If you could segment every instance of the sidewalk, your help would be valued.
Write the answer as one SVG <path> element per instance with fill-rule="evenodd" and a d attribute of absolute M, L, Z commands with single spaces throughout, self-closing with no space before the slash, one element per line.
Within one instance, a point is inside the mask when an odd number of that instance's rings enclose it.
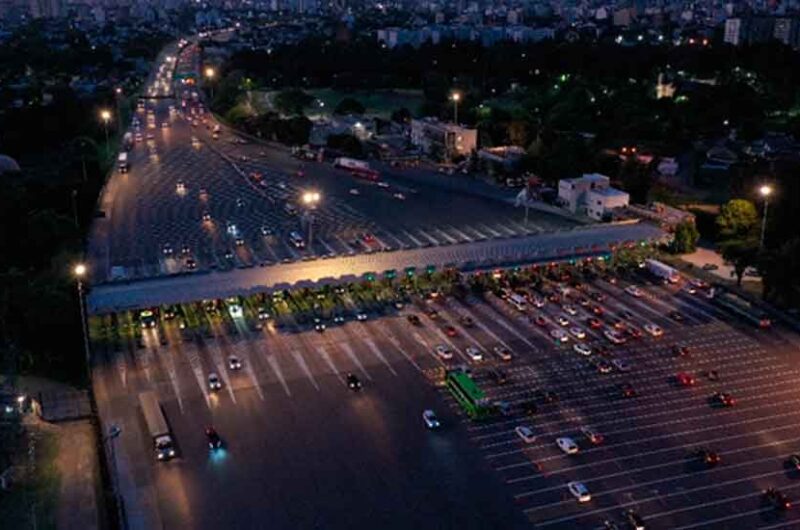
<path fill-rule="evenodd" d="M 94 428 L 89 420 L 81 420 L 55 425 L 58 438 L 58 448 L 57 465 L 61 476 L 57 516 L 57 530 L 93 530 L 101 528 L 99 515 L 98 496 L 100 489 L 100 474 Z"/>

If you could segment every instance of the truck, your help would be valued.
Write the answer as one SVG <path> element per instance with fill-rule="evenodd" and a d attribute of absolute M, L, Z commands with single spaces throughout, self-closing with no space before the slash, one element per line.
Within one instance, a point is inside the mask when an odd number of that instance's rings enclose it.
<path fill-rule="evenodd" d="M 167 461 L 176 456 L 176 451 L 168 425 L 156 393 L 152 390 L 139 394 L 139 401 L 147 428 L 148 433 L 152 441 L 157 461 Z"/>
<path fill-rule="evenodd" d="M 650 273 L 672 284 L 677 283 L 680 279 L 680 274 L 676 269 L 654 259 L 648 259 L 644 261 L 646 267 Z"/>
<path fill-rule="evenodd" d="M 125 151 L 129 151 L 133 148 L 134 144 L 134 138 L 133 133 L 129 131 L 130 132 L 126 132 L 123 136 L 123 148 Z"/>
<path fill-rule="evenodd" d="M 117 162 L 118 164 L 118 168 L 121 173 L 126 173 L 129 167 L 128 156 L 128 152 L 121 152 L 118 156 Z"/>
<path fill-rule="evenodd" d="M 379 173 L 370 167 L 369 163 L 365 161 L 346 157 L 339 157 L 334 160 L 334 167 L 350 171 L 353 176 L 373 181 L 377 181 L 379 177 Z"/>

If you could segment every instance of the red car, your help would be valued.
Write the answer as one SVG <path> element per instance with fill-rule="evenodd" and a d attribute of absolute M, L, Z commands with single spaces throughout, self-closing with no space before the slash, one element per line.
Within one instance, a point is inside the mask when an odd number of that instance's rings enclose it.
<path fill-rule="evenodd" d="M 363 241 L 367 243 L 371 243 L 375 241 L 375 239 L 373 235 L 369 233 L 364 233 L 362 237 Z"/>
<path fill-rule="evenodd" d="M 733 397 L 729 394 L 724 392 L 717 392 L 711 397 L 715 402 L 724 407 L 731 407 L 735 405 L 735 401 Z"/>
<path fill-rule="evenodd" d="M 547 325 L 547 321 L 545 319 L 542 315 L 538 315 L 534 318 L 534 322 L 539 326 L 543 327 Z"/>
<path fill-rule="evenodd" d="M 587 322 L 592 329 L 598 329 L 602 327 L 602 323 L 599 319 L 595 318 L 589 318 Z"/>
<path fill-rule="evenodd" d="M 692 375 L 685 372 L 681 372 L 676 375 L 676 380 L 680 386 L 686 387 L 691 386 L 695 384 L 695 380 Z"/>
<path fill-rule="evenodd" d="M 628 327 L 626 331 L 629 336 L 633 338 L 641 338 L 642 336 L 642 332 L 640 329 L 633 327 Z"/>
<path fill-rule="evenodd" d="M 600 316 L 604 313 L 604 311 L 602 307 L 598 305 L 591 306 L 591 310 L 595 315 Z"/>
<path fill-rule="evenodd" d="M 688 356 L 689 352 L 688 346 L 684 346 L 674 345 L 672 347 L 673 354 L 678 357 L 683 357 Z"/>
<path fill-rule="evenodd" d="M 449 325 L 446 325 L 444 329 L 446 334 L 450 337 L 454 337 L 457 335 L 457 331 L 453 326 Z"/>

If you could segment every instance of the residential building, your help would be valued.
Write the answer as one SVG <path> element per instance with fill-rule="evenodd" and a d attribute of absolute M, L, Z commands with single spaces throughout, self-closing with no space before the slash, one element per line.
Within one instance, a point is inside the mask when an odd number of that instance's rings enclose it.
<path fill-rule="evenodd" d="M 463 127 L 455 124 L 442 122 L 434 118 L 424 118 L 411 120 L 411 132 L 410 139 L 412 144 L 433 157 L 450 160 L 457 156 L 469 156 L 477 147 L 477 130 Z"/>
<path fill-rule="evenodd" d="M 613 209 L 626 207 L 629 203 L 629 194 L 611 187 L 609 177 L 596 173 L 582 175 L 580 178 L 564 179 L 559 181 L 558 197 L 562 204 L 573 213 L 582 214 L 597 220 L 603 220 Z"/>

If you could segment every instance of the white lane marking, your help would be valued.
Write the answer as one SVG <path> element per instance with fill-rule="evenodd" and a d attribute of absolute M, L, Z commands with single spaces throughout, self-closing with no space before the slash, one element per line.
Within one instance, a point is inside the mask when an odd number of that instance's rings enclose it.
<path fill-rule="evenodd" d="M 447 225 L 446 227 L 457 235 L 463 240 L 467 241 L 468 242 L 472 242 L 473 238 L 469 236 L 465 233 L 459 229 L 451 225 Z"/>
<path fill-rule="evenodd" d="M 236 403 L 236 399 L 233 387 L 231 383 L 229 375 L 227 371 L 224 356 L 219 343 L 220 336 L 216 335 L 211 340 L 213 347 L 211 348 L 213 361 L 217 370 L 217 374 L 222 378 L 225 383 L 226 388 L 233 402 Z"/>
<path fill-rule="evenodd" d="M 304 372 L 308 378 L 315 389 L 319 391 L 319 386 L 314 376 L 305 360 L 302 356 L 300 352 L 296 350 L 291 350 L 291 353 L 294 359 Z"/>
<path fill-rule="evenodd" d="M 362 339 L 367 345 L 370 349 L 387 367 L 394 376 L 398 375 L 386 358 L 374 342 L 370 339 Z"/>
<path fill-rule="evenodd" d="M 419 247 L 424 245 L 424 243 L 418 239 L 416 237 L 406 230 L 402 230 L 402 231 L 415 245 Z"/>
<path fill-rule="evenodd" d="M 439 245 L 440 243 L 439 241 L 434 238 L 429 234 L 420 228 L 417 228 L 417 232 L 421 234 L 427 239 L 429 240 L 429 242 L 435 245 Z"/>
<path fill-rule="evenodd" d="M 318 345 L 316 348 L 317 350 L 326 362 L 330 368 L 333 374 L 336 375 L 342 384 L 346 384 L 345 383 L 344 379 L 339 371 L 336 367 L 331 357 L 322 345 Z"/>
<path fill-rule="evenodd" d="M 504 234 L 500 233 L 483 223 L 479 223 L 478 226 L 487 231 L 494 237 L 499 237 Z"/>
<path fill-rule="evenodd" d="M 321 243 L 327 250 L 330 254 L 337 255 L 339 254 L 326 242 L 324 238 L 320 237 L 317 237 L 317 241 Z"/>
<path fill-rule="evenodd" d="M 156 351 L 157 357 L 161 358 L 166 366 L 166 369 L 175 395 L 178 402 L 179 408 L 182 414 L 184 409 L 177 372 L 172 357 L 171 349 L 167 348 L 160 350 L 156 347 Z"/>
<path fill-rule="evenodd" d="M 200 389 L 206 401 L 207 405 L 211 408 L 211 403 L 210 396 L 208 391 L 206 378 L 199 355 L 199 349 L 196 344 L 189 344 L 186 349 L 181 348 L 181 351 L 185 353 L 193 372 L 194 373 Z"/>
<path fill-rule="evenodd" d="M 434 228 L 433 230 L 441 236 L 452 244 L 458 243 L 458 240 L 454 238 L 441 229 L 439 228 Z"/>
<path fill-rule="evenodd" d="M 338 345 L 358 367 L 360 370 L 368 380 L 372 380 L 372 378 L 356 355 L 349 343 L 344 342 L 340 342 Z"/>
<path fill-rule="evenodd" d="M 381 331 L 395 348 L 419 371 L 423 371 L 421 368 L 411 355 L 406 352 L 400 343 L 399 340 L 390 333 L 382 329 Z"/>
<path fill-rule="evenodd" d="M 264 394 L 255 372 L 255 368 L 250 355 L 246 348 L 241 347 L 238 343 L 230 343 L 239 358 L 243 360 L 244 364 L 244 368 L 247 373 L 261 400 L 265 400 Z M 249 341 L 253 340 L 242 318 L 235 318 L 234 324 L 240 336 Z M 262 349 L 264 344 L 257 340 L 255 341 L 257 348 Z"/>

